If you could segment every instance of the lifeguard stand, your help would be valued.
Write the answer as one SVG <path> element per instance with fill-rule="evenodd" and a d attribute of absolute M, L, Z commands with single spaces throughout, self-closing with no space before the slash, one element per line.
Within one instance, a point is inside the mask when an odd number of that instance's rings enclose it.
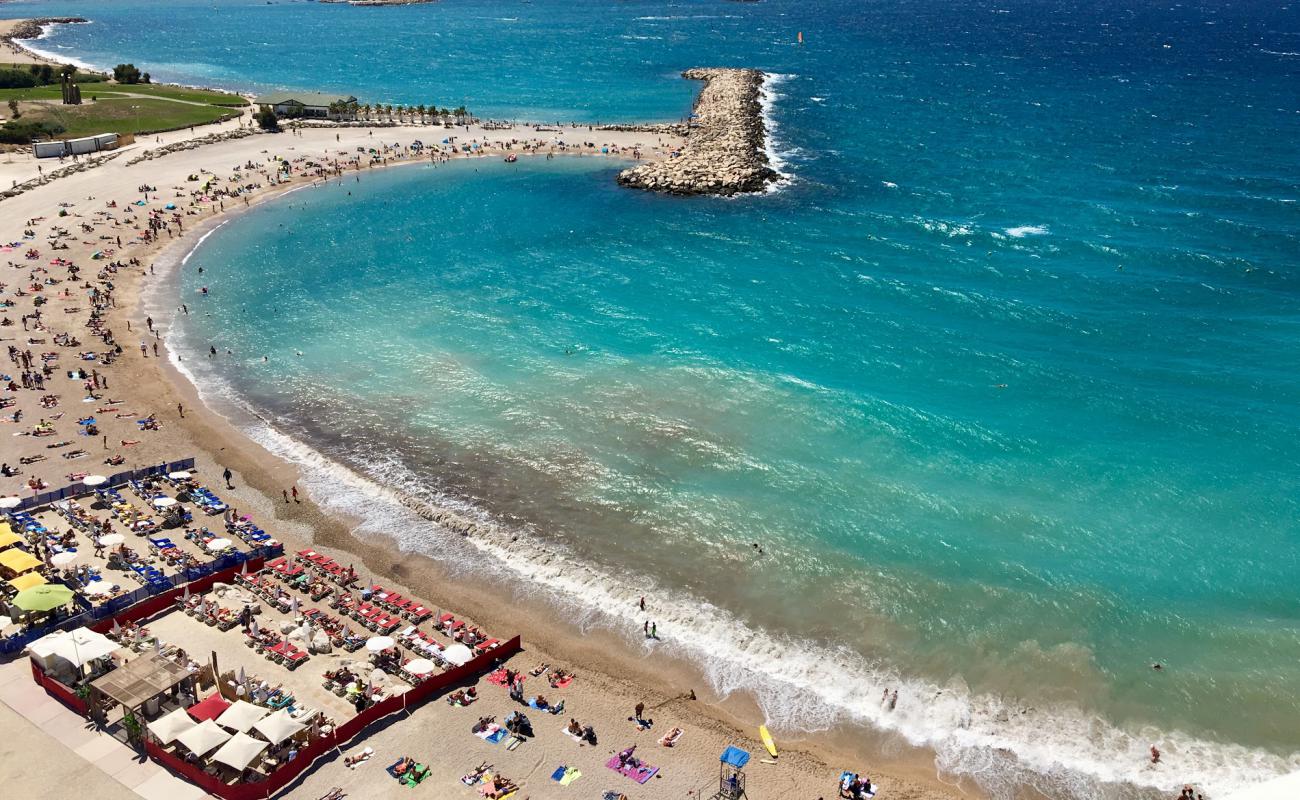
<path fill-rule="evenodd" d="M 750 753 L 730 745 L 722 754 L 720 758 L 720 764 L 719 787 L 717 793 L 713 796 L 713 800 L 737 800 L 747 797 L 745 790 L 745 776 L 744 769 L 750 758 Z"/>

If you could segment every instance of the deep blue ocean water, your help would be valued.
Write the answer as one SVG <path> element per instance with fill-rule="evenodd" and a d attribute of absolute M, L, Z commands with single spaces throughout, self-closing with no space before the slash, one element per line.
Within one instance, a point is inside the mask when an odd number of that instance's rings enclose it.
<path fill-rule="evenodd" d="M 668 642 L 712 668 L 717 688 L 754 690 L 779 730 L 814 729 L 833 721 L 870 723 L 935 747 L 946 770 L 1003 774 L 1076 796 L 1109 781 L 1222 790 L 1297 766 L 1300 704 L 1300 446 L 1300 10 L 1289 5 L 1008 2 L 469 2 L 377 9 L 311 3 L 15 2 L 8 15 L 83 14 L 95 23 L 61 28 L 38 46 L 101 66 L 130 60 L 162 79 L 246 89 L 297 87 L 349 92 L 368 102 L 462 104 L 484 116 L 593 121 L 673 120 L 687 114 L 695 87 L 675 76 L 690 65 L 745 65 L 778 73 L 770 115 L 790 184 L 770 195 L 729 201 L 665 199 L 616 188 L 617 163 L 592 159 L 407 167 L 336 187 L 306 190 L 224 226 L 187 263 L 181 290 L 212 289 L 188 320 L 181 351 L 201 380 L 225 387 L 294 438 L 364 474 L 501 522 L 590 571 L 510 565 L 600 623 L 640 630 L 634 597 L 651 592 Z M 428 531 L 387 530 L 421 549 L 447 546 Z M 893 713 L 878 704 L 884 685 L 905 689 Z M 209 365 L 199 357 L 211 341 L 236 354 Z M 1167 768 L 1144 767 L 1150 743 L 1161 742 Z M 995 752 L 1015 751 L 1023 772 Z"/>

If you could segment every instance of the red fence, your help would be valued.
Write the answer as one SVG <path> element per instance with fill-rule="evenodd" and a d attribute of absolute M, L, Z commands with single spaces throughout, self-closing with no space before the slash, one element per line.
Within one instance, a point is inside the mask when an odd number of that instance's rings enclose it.
<path fill-rule="evenodd" d="M 34 661 L 29 661 L 34 681 L 43 687 L 46 692 L 73 710 L 84 716 L 88 713 L 88 705 L 86 701 L 76 695 L 72 689 L 44 673 L 40 666 Z"/>
<path fill-rule="evenodd" d="M 461 666 L 431 677 L 404 694 L 389 698 L 376 704 L 339 726 L 328 736 L 319 738 L 300 750 L 297 758 L 279 767 L 265 781 L 230 785 L 169 753 L 151 739 L 146 743 L 146 751 L 151 758 L 210 794 L 229 800 L 261 800 L 275 794 L 297 778 L 317 760 L 332 750 L 345 744 L 371 725 L 395 713 L 414 708 L 450 687 L 486 671 L 497 662 L 510 657 L 521 649 L 521 638 L 517 636 Z"/>
<path fill-rule="evenodd" d="M 186 589 L 195 594 L 206 592 L 216 582 L 228 583 L 246 566 L 250 573 L 261 570 L 265 557 L 255 557 L 238 566 L 232 566 L 225 570 L 208 575 L 144 600 L 123 610 L 117 614 L 99 621 L 88 627 L 99 633 L 106 633 L 116 624 L 132 622 L 151 617 L 174 606 L 177 599 L 183 596 Z"/>

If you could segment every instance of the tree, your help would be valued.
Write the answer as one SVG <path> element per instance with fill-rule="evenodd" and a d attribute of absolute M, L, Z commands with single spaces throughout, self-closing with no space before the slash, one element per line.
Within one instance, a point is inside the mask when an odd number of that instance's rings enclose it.
<path fill-rule="evenodd" d="M 278 117 L 274 111 L 270 106 L 261 106 L 259 110 L 255 115 L 255 119 L 260 128 L 267 131 L 276 132 L 280 130 Z"/>
<path fill-rule="evenodd" d="M 364 112 L 366 118 L 369 119 L 371 114 L 372 108 L 371 103 L 366 103 L 362 108 Z"/>
<path fill-rule="evenodd" d="M 8 104 L 11 114 L 11 118 L 18 119 L 21 115 L 18 106 L 18 101 L 15 99 L 9 99 Z"/>
<path fill-rule="evenodd" d="M 132 64 L 127 63 L 115 66 L 113 70 L 113 77 L 118 83 L 125 84 L 135 84 L 143 82 L 148 82 L 148 74 L 142 75 L 139 69 Z"/>

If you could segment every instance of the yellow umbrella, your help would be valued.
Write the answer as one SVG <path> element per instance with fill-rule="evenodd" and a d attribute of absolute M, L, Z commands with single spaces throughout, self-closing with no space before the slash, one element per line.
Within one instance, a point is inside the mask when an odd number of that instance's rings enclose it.
<path fill-rule="evenodd" d="M 15 548 L 0 552 L 0 565 L 16 573 L 21 573 L 35 568 L 41 565 L 41 561 L 25 551 Z"/>
<path fill-rule="evenodd" d="M 0 548 L 6 548 L 24 541 L 24 538 L 14 533 L 6 526 L 0 527 Z"/>
<path fill-rule="evenodd" d="M 46 584 L 46 579 L 38 573 L 29 573 L 10 580 L 9 584 L 19 591 Z"/>

